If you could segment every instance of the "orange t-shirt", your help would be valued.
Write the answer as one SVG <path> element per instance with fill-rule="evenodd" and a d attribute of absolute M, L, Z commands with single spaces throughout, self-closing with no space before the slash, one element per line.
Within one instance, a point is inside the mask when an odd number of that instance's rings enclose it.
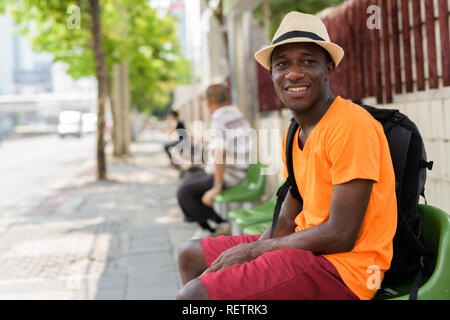
<path fill-rule="evenodd" d="M 374 272 L 380 271 L 380 283 L 385 271 L 389 268 L 393 253 L 392 241 L 396 230 L 397 218 L 395 187 L 395 178 L 388 144 L 381 124 L 362 108 L 338 96 L 322 118 L 312 130 L 302 151 L 298 145 L 298 138 L 294 139 L 292 155 L 293 159 L 295 179 L 304 202 L 303 209 L 295 218 L 296 232 L 324 223 L 328 219 L 333 186 L 357 179 L 368 179 L 374 181 L 370 199 L 354 248 L 349 252 L 324 255 L 336 268 L 345 284 L 361 299 L 372 299 L 377 290 L 374 285 Z M 283 139 L 283 159 L 285 165 L 285 145 L 287 130 Z M 287 177 L 286 164 L 282 174 Z"/>

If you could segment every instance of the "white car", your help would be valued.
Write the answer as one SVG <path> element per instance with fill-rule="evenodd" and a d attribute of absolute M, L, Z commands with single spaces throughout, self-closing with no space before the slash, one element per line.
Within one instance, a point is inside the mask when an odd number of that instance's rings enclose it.
<path fill-rule="evenodd" d="M 70 111 L 68 110 L 60 112 L 59 117 L 59 123 L 57 129 L 58 134 L 62 138 L 69 135 L 73 135 L 81 138 L 82 132 L 82 115 L 80 111 Z"/>

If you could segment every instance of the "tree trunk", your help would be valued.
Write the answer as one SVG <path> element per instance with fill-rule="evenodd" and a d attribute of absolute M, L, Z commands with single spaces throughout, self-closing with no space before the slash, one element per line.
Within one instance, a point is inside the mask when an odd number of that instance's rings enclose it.
<path fill-rule="evenodd" d="M 121 98 L 122 106 L 121 108 L 122 116 L 121 120 L 122 124 L 122 146 L 121 150 L 123 155 L 129 155 L 130 151 L 131 136 L 130 119 L 129 114 L 130 116 L 130 105 L 129 82 L 129 71 L 127 62 L 122 62 L 121 67 L 121 78 L 122 82 L 121 89 Z"/>
<path fill-rule="evenodd" d="M 122 145 L 121 138 L 121 128 L 120 113 L 121 115 L 120 108 L 121 104 L 120 97 L 120 89 L 118 83 L 118 79 L 119 75 L 117 70 L 118 66 L 114 64 L 112 74 L 113 74 L 112 79 L 107 80 L 109 81 L 111 91 L 109 92 L 110 96 L 111 104 L 111 108 L 113 120 L 112 136 L 113 148 L 113 153 L 115 157 L 121 156 L 120 146 Z"/>
<path fill-rule="evenodd" d="M 112 96 L 114 101 L 114 110 L 113 114 L 114 120 L 114 125 L 113 129 L 114 137 L 114 155 L 119 157 L 129 155 L 131 139 L 130 134 L 130 116 L 129 118 L 130 108 L 129 81 L 128 66 L 127 62 L 123 62 L 114 66 L 113 71 L 114 76 Z"/>
<path fill-rule="evenodd" d="M 130 107 L 129 78 L 128 64 L 125 60 L 113 66 L 113 80 L 107 82 L 112 85 L 112 92 L 110 92 L 110 97 L 113 101 L 111 105 L 113 113 L 114 124 L 113 127 L 113 138 L 114 156 L 119 157 L 129 155 L 131 139 L 130 134 L 130 117 L 129 119 Z M 117 33 L 121 32 L 123 37 L 127 38 L 126 22 L 126 11 L 123 7 L 120 9 L 121 21 L 116 27 L 116 31 Z"/>
<path fill-rule="evenodd" d="M 222 35 L 226 54 L 227 54 L 227 61 L 229 64 L 230 59 L 229 58 L 229 52 L 228 35 L 225 27 L 226 21 L 224 13 L 223 5 L 223 1 L 221 0 L 218 5 L 218 6 L 215 11 L 214 14 L 218 20 L 219 23 L 222 30 Z"/>
<path fill-rule="evenodd" d="M 103 38 L 101 28 L 101 22 L 99 0 L 90 0 L 90 5 L 92 20 L 92 34 L 94 42 L 94 47 L 96 70 L 96 76 L 98 83 L 98 111 L 97 134 L 97 180 L 106 180 L 106 168 L 105 145 L 104 133 L 105 123 L 105 92 L 107 84 L 106 71 L 106 65 L 103 46 Z"/>
<path fill-rule="evenodd" d="M 128 64 L 125 59 L 120 65 L 120 90 L 121 104 L 120 108 L 121 114 L 121 133 L 122 137 L 121 154 L 124 155 L 129 155 L 131 139 L 130 136 L 130 119 L 129 115 L 130 111 L 130 103 L 129 80 L 129 73 Z M 127 38 L 127 25 L 126 10 L 123 6 L 120 10 L 120 13 L 123 27 L 122 27 L 122 37 Z"/>

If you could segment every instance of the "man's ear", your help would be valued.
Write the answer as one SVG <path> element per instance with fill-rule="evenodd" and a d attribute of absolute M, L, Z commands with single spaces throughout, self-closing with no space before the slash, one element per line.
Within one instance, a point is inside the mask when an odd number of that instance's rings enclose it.
<path fill-rule="evenodd" d="M 326 66 L 327 79 L 329 80 L 331 77 L 335 69 L 335 65 L 334 61 L 330 61 Z"/>

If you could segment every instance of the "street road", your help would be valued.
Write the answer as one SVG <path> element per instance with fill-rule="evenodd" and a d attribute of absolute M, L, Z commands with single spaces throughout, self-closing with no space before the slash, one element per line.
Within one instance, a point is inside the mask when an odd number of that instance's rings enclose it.
<path fill-rule="evenodd" d="M 62 186 L 77 174 L 89 163 L 93 163 L 95 159 L 95 135 L 86 135 L 80 139 L 70 137 L 62 139 L 55 135 L 50 136 L 37 137 L 3 141 L 0 147 L 0 217 L 20 216 L 25 211 L 40 201 L 49 191 Z"/>

